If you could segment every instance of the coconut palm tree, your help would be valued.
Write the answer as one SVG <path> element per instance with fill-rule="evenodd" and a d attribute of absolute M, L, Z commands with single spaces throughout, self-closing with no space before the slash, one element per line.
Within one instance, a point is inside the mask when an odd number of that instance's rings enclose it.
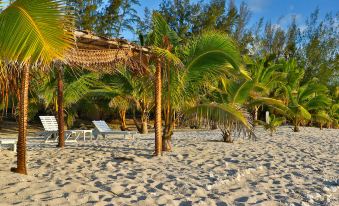
<path fill-rule="evenodd" d="M 283 117 L 276 117 L 275 115 L 271 115 L 269 118 L 269 121 L 267 122 L 259 120 L 256 120 L 260 123 L 259 124 L 263 125 L 265 130 L 269 130 L 270 132 L 270 136 L 273 136 L 273 133 L 275 133 L 278 126 L 279 127 L 285 120 L 285 118 Z"/>
<path fill-rule="evenodd" d="M 67 114 L 66 118 L 67 120 L 66 122 L 68 127 L 72 126 L 76 115 L 77 103 L 84 98 L 94 89 L 101 84 L 98 82 L 100 75 L 96 73 L 84 71 L 80 71 L 66 67 L 63 70 L 63 110 L 65 110 Z M 39 98 L 43 101 L 45 108 L 52 108 L 53 113 L 59 113 L 58 94 L 60 90 L 56 88 L 56 86 L 60 79 L 59 77 L 60 71 L 53 70 L 47 74 L 41 76 L 39 82 L 40 82 L 39 87 L 37 91 Z"/>
<path fill-rule="evenodd" d="M 170 100 L 171 99 L 169 95 L 165 99 L 164 105 L 165 125 L 164 133 L 162 136 L 162 120 L 161 116 L 162 110 L 162 95 L 163 85 L 167 85 L 167 91 L 170 95 L 171 88 L 168 83 L 163 84 L 163 80 L 169 80 L 173 68 L 177 68 L 182 66 L 181 60 L 179 58 L 175 53 L 175 49 L 179 45 L 180 39 L 176 33 L 171 29 L 165 20 L 160 14 L 155 12 L 152 18 L 152 29 L 146 38 L 145 45 L 150 46 L 152 50 L 155 55 L 155 60 L 153 64 L 155 65 L 155 130 L 155 155 L 161 155 L 165 147 L 166 143 L 163 144 L 163 140 L 165 136 L 167 123 L 169 122 Z"/>
<path fill-rule="evenodd" d="M 107 99 L 110 99 L 110 106 L 119 110 L 119 114 L 121 122 L 123 129 L 127 129 L 125 124 L 125 118 L 126 112 L 129 107 L 133 109 L 133 118 L 139 132 L 143 134 L 148 133 L 148 129 L 149 113 L 153 107 L 154 96 L 153 91 L 153 76 L 150 71 L 146 71 L 142 74 L 135 74 L 127 69 L 122 68 L 116 73 L 111 75 L 107 75 L 102 78 L 103 85 L 98 89 L 91 91 L 92 95 L 98 95 Z M 135 110 L 139 110 L 141 114 L 141 124 L 140 126 L 135 116 Z"/>
<path fill-rule="evenodd" d="M 247 107 L 247 103 L 253 94 L 256 88 L 256 84 L 253 80 L 249 80 L 233 79 L 227 79 L 223 76 L 218 82 L 218 86 L 213 88 L 213 90 L 209 93 L 213 94 L 209 97 L 209 101 L 213 101 L 213 103 L 201 104 L 196 106 L 189 110 L 189 112 L 197 115 L 201 118 L 218 124 L 222 132 L 223 140 L 225 142 L 232 143 L 234 140 L 233 136 L 235 131 L 239 134 L 242 132 L 250 137 L 254 136 L 253 129 L 253 124 L 252 117 L 245 108 Z"/>
<path fill-rule="evenodd" d="M 27 175 L 26 162 L 26 146 L 27 124 L 28 94 L 30 70 L 31 66 L 41 67 L 48 66 L 53 61 L 57 59 L 62 59 L 65 50 L 69 49 L 72 44 L 73 40 L 71 19 L 65 15 L 66 11 L 65 4 L 59 0 L 17 0 L 12 3 L 0 13 L 0 59 L 9 62 L 15 62 L 20 65 L 21 77 L 21 92 L 19 102 L 19 128 L 17 158 L 17 168 L 13 168 L 12 171 Z"/>
<path fill-rule="evenodd" d="M 225 76 L 232 71 L 239 71 L 240 54 L 233 41 L 225 34 L 215 31 L 207 32 L 193 39 L 184 45 L 180 45 L 180 40 L 174 31 L 172 31 L 163 18 L 156 13 L 153 17 L 153 27 L 151 32 L 148 36 L 148 44 L 152 46 L 153 51 L 161 60 L 161 66 L 163 69 L 163 98 L 164 102 L 163 106 L 164 120 L 165 123 L 163 132 L 162 147 L 164 151 L 171 151 L 171 144 L 170 144 L 176 118 L 185 111 L 195 106 L 199 103 L 199 97 L 204 91 L 209 82 L 220 78 L 220 76 Z"/>
<path fill-rule="evenodd" d="M 126 122 L 126 113 L 127 111 L 130 107 L 130 103 L 129 99 L 124 97 L 125 96 L 117 96 L 113 98 L 112 98 L 110 102 L 109 103 L 109 107 L 117 109 L 118 111 L 121 124 L 120 128 L 123 132 L 124 131 L 128 130 Z"/>
<path fill-rule="evenodd" d="M 268 97 L 271 93 L 273 91 L 286 81 L 287 73 L 282 71 L 283 64 L 278 64 L 270 63 L 268 59 L 265 58 L 253 60 L 245 55 L 244 61 L 250 73 L 251 78 L 255 83 L 257 89 L 252 92 L 255 92 L 254 98 L 265 96 Z M 253 108 L 254 112 L 253 113 L 254 121 L 258 121 L 258 112 L 260 105 L 254 105 Z"/>
<path fill-rule="evenodd" d="M 272 101 L 267 98 L 260 98 L 256 99 L 253 103 L 264 103 L 267 105 L 271 106 L 278 112 L 286 116 L 292 123 L 294 127 L 293 130 L 295 133 L 300 131 L 299 127 L 302 122 L 309 121 L 312 119 L 312 114 L 314 115 L 320 110 L 328 109 L 331 103 L 331 99 L 327 95 L 328 90 L 326 86 L 319 84 L 317 81 L 313 80 L 303 85 L 293 89 L 288 85 L 283 87 L 287 94 L 287 101 L 282 101 L 278 100 Z"/>
<path fill-rule="evenodd" d="M 319 111 L 313 115 L 313 120 L 319 124 L 320 130 L 322 130 L 324 125 L 327 124 L 333 123 L 331 122 L 333 121 L 329 115 L 326 111 Z"/>

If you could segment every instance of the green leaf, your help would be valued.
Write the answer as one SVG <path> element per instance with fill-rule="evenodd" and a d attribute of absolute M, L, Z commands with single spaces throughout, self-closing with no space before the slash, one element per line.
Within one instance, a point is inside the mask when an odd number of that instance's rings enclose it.
<path fill-rule="evenodd" d="M 71 47 L 73 43 L 72 18 L 65 15 L 66 11 L 65 3 L 60 0 L 17 0 L 0 13 L 0 58 L 10 61 L 29 62 L 33 64 L 39 62 L 43 63 L 45 66 L 55 59 L 63 59 L 64 52 Z"/>

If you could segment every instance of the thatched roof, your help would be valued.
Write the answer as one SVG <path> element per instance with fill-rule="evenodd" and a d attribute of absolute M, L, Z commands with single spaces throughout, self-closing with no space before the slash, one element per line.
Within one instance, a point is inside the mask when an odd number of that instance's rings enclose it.
<path fill-rule="evenodd" d="M 143 70 L 147 64 L 150 56 L 150 49 L 146 47 L 142 47 L 134 43 L 129 42 L 123 39 L 114 39 L 102 37 L 90 34 L 89 32 L 79 31 L 75 31 L 76 43 L 74 48 L 69 51 L 66 55 L 66 62 L 73 66 L 79 66 L 87 68 L 93 70 L 100 70 L 104 69 L 113 70 L 115 69 L 115 65 L 121 63 L 125 64 L 133 70 Z"/>

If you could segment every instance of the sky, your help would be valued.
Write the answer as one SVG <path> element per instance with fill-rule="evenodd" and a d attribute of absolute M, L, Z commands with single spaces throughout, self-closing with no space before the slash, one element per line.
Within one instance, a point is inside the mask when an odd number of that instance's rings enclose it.
<path fill-rule="evenodd" d="M 323 17 L 326 13 L 330 12 L 334 13 L 339 12 L 339 0 L 235 0 L 235 2 L 238 6 L 243 1 L 248 4 L 249 8 L 252 13 L 251 20 L 249 25 L 254 25 L 262 16 L 265 20 L 271 20 L 272 24 L 276 24 L 285 28 L 289 25 L 292 16 L 296 17 L 297 24 L 302 28 L 304 27 L 305 21 L 314 10 L 319 6 L 320 12 L 320 16 Z M 157 9 L 161 1 L 162 0 L 139 0 L 141 5 L 136 8 L 139 13 L 142 17 L 144 8 L 147 7 L 151 9 Z M 127 39 L 134 39 L 133 33 L 128 32 L 124 32 L 123 36 Z M 204 2 L 209 2 L 209 0 L 204 0 Z M 193 0 L 193 2 L 197 2 L 197 0 Z"/>
<path fill-rule="evenodd" d="M 320 10 L 320 18 L 324 17 L 326 13 L 330 12 L 334 13 L 339 12 L 339 0 L 236 0 L 234 1 L 238 7 L 241 3 L 243 1 L 248 5 L 250 10 L 252 14 L 249 26 L 255 25 L 261 17 L 264 17 L 264 21 L 271 20 L 272 24 L 286 28 L 290 24 L 292 16 L 295 16 L 298 25 L 301 29 L 305 28 L 305 21 L 318 6 Z M 143 18 L 144 8 L 147 7 L 150 9 L 157 9 L 159 5 L 162 0 L 140 0 L 140 6 L 136 6 L 137 13 Z M 129 40 L 133 40 L 137 38 L 135 35 L 128 31 L 124 31 L 122 36 Z M 211 0 L 202 0 L 206 3 Z M 200 0 L 191 0 L 194 2 L 198 2 Z M 3 0 L 5 2 L 9 0 Z"/>

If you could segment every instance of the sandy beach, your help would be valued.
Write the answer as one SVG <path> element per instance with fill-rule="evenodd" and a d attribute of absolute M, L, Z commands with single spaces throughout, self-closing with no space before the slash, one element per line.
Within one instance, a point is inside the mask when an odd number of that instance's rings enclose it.
<path fill-rule="evenodd" d="M 71 143 L 63 150 L 57 148 L 52 144 L 44 144 L 32 137 L 28 140 L 28 169 L 29 175 L 25 176 L 9 172 L 9 168 L 15 166 L 15 153 L 8 150 L 0 150 L 0 205 L 181 205 L 290 205 L 339 205 L 339 130 L 325 129 L 321 131 L 317 128 L 301 128 L 301 133 L 293 133 L 291 127 L 280 127 L 275 135 L 271 137 L 261 128 L 256 128 L 257 141 L 253 141 L 238 139 L 234 144 L 220 143 L 220 131 L 198 131 L 176 132 L 173 139 L 174 151 L 159 158 L 152 157 L 154 139 L 153 134 L 137 136 L 134 140 L 113 136 L 105 140 L 80 142 L 76 145 Z"/>

